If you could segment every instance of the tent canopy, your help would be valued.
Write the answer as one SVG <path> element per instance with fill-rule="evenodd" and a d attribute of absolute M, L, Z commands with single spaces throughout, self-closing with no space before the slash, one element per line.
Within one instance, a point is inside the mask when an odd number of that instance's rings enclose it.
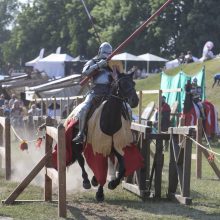
<path fill-rule="evenodd" d="M 147 61 L 147 73 L 149 73 L 149 66 L 151 61 L 158 62 L 167 62 L 168 60 L 152 54 L 148 53 L 144 54 L 137 56 L 143 60 L 143 61 Z"/>
<path fill-rule="evenodd" d="M 45 50 L 43 47 L 40 51 L 39 55 L 37 55 L 39 56 L 34 59 L 25 63 L 25 66 L 30 66 L 34 67 L 37 62 L 41 59 L 42 59 L 44 54 Z"/>
<path fill-rule="evenodd" d="M 114 56 L 113 56 L 111 60 L 116 60 L 125 61 L 125 73 L 127 69 L 127 61 L 144 61 L 144 60 L 132 54 L 125 52 L 123 53 L 117 54 Z"/>
<path fill-rule="evenodd" d="M 34 67 L 36 64 L 41 58 L 39 55 L 38 57 L 37 57 L 34 59 L 25 63 L 25 66 L 30 66 Z"/>
<path fill-rule="evenodd" d="M 40 62 L 66 62 L 70 61 L 69 62 L 74 60 L 74 58 L 67 54 L 61 54 L 53 53 L 44 58 L 39 61 Z"/>
<path fill-rule="evenodd" d="M 138 57 L 145 61 L 152 61 L 163 62 L 167 62 L 168 60 L 152 54 L 148 53 L 140 55 Z"/>
<path fill-rule="evenodd" d="M 144 60 L 132 54 L 125 52 L 123 53 L 117 54 L 111 58 L 113 59 L 111 60 L 116 60 L 131 61 L 142 61 Z"/>
<path fill-rule="evenodd" d="M 39 60 L 36 64 L 34 68 L 40 71 L 44 71 L 50 77 L 63 77 L 65 72 L 65 62 L 73 62 L 74 60 L 75 59 L 67 54 L 59 54 L 53 53 L 48 56 L 44 58 Z"/>

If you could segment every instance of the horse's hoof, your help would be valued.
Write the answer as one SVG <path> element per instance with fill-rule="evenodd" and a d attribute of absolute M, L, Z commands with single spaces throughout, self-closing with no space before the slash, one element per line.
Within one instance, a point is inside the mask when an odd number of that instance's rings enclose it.
<path fill-rule="evenodd" d="M 120 181 L 114 180 L 113 180 L 109 182 L 108 185 L 108 189 L 113 190 L 119 185 Z"/>
<path fill-rule="evenodd" d="M 84 180 L 83 183 L 83 188 L 86 189 L 90 189 L 91 188 L 91 184 L 89 180 Z"/>
<path fill-rule="evenodd" d="M 94 187 L 98 186 L 98 183 L 95 177 L 96 176 L 93 176 L 91 182 L 93 187 L 94 185 Z"/>
<path fill-rule="evenodd" d="M 104 193 L 102 192 L 103 193 L 97 192 L 96 193 L 96 198 L 97 202 L 103 202 L 104 200 Z"/>

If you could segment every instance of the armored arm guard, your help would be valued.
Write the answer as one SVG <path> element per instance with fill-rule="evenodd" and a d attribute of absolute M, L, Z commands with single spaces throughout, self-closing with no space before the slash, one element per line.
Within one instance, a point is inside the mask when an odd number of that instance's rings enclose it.
<path fill-rule="evenodd" d="M 92 60 L 91 60 L 87 62 L 83 68 L 82 72 L 82 76 L 85 77 L 90 75 L 91 73 L 99 68 L 97 64 Z"/>
<path fill-rule="evenodd" d="M 82 74 L 84 76 L 88 76 L 94 71 L 103 67 L 107 65 L 107 61 L 103 59 L 98 62 L 96 64 L 94 60 L 92 60 L 86 63 L 83 69 Z"/>

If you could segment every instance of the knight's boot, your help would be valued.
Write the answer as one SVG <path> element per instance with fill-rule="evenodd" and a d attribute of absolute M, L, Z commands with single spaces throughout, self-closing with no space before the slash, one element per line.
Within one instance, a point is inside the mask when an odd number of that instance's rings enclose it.
<path fill-rule="evenodd" d="M 201 109 L 200 110 L 203 121 L 204 119 L 205 121 L 206 117 L 203 106 L 199 108 Z"/>
<path fill-rule="evenodd" d="M 79 118 L 79 131 L 77 135 L 76 134 L 75 138 L 72 139 L 72 142 L 77 143 L 83 143 L 84 141 L 84 136 L 85 138 L 84 131 L 85 126 L 86 122 L 86 119 L 87 115 L 85 111 L 84 114 L 82 114 Z"/>
<path fill-rule="evenodd" d="M 77 132 L 79 133 L 75 136 L 76 137 L 72 139 L 72 142 L 77 143 L 83 143 L 84 141 L 84 133 L 82 132 Z"/>

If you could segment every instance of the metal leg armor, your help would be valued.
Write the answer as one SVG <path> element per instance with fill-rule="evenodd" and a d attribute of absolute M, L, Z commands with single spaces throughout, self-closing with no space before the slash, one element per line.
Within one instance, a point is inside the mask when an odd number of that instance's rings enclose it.
<path fill-rule="evenodd" d="M 85 127 L 86 123 L 87 115 L 91 107 L 91 102 L 94 96 L 93 94 L 89 94 L 85 100 L 80 111 L 78 116 L 79 118 L 79 131 L 75 138 L 72 141 L 76 143 L 83 143 L 85 135 L 84 132 Z"/>
<path fill-rule="evenodd" d="M 197 102 L 197 106 L 199 107 L 203 121 L 204 120 L 206 119 L 204 108 L 201 102 Z"/>

